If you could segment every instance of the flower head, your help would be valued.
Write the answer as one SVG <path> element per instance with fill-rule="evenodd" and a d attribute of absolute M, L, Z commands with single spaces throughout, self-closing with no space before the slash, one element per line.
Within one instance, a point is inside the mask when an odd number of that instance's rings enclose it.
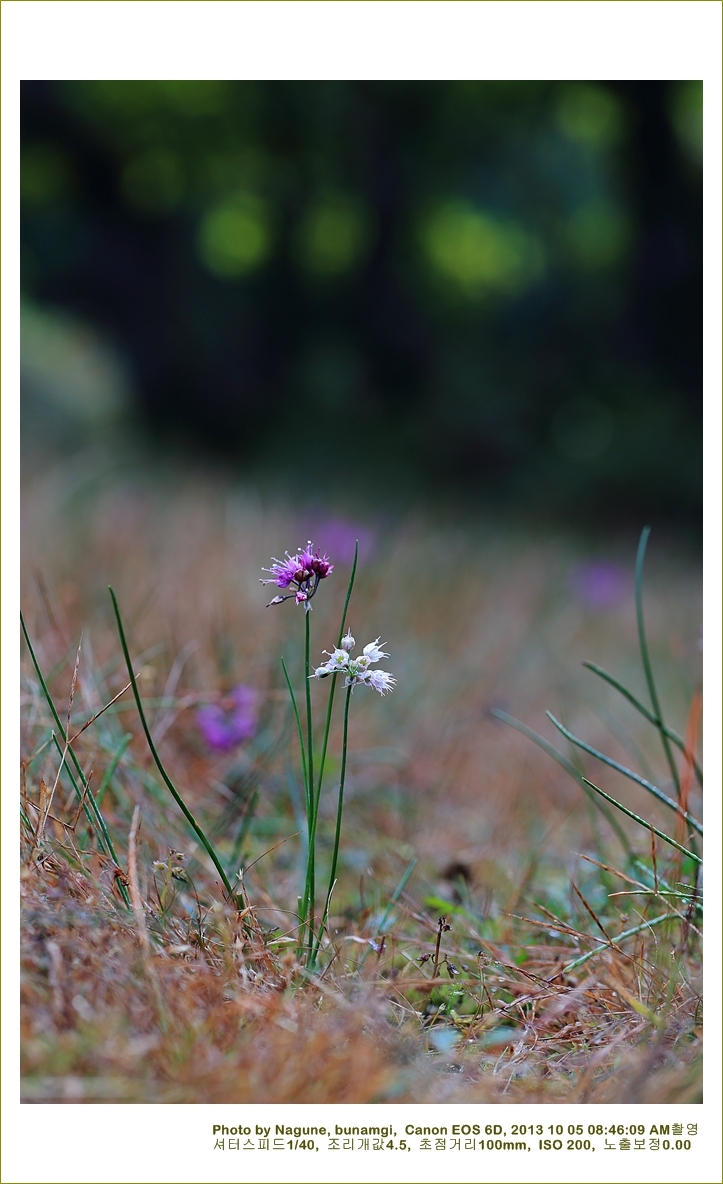
<path fill-rule="evenodd" d="M 381 670 L 377 670 L 368 672 L 366 682 L 374 689 L 379 692 L 382 696 L 393 689 L 397 681 L 392 675 L 385 671 Z"/>
<path fill-rule="evenodd" d="M 260 579 L 263 585 L 272 583 L 282 589 L 294 589 L 284 596 L 275 596 L 267 606 L 280 603 L 293 597 L 297 604 L 303 604 L 307 612 L 311 609 L 310 601 L 316 592 L 320 580 L 326 578 L 334 569 L 326 554 L 322 555 L 319 549 L 315 551 L 310 540 L 304 549 L 299 548 L 293 556 L 287 550 L 285 560 L 274 559 L 271 567 L 265 570 L 269 572 L 271 579 Z"/>
<path fill-rule="evenodd" d="M 337 673 L 345 673 L 345 687 L 353 689 L 357 685 L 366 685 L 379 692 L 382 696 L 393 689 L 397 680 L 386 671 L 373 671 L 369 669 L 370 665 L 377 662 L 381 657 L 389 656 L 379 648 L 380 638 L 364 647 L 362 654 L 355 658 L 351 656 L 351 651 L 354 647 L 355 641 L 350 632 L 342 639 L 341 647 L 336 647 L 332 652 L 324 651 L 328 656 L 328 662 L 317 668 L 311 678 L 321 679 Z"/>
<path fill-rule="evenodd" d="M 369 662 L 375 663 L 379 661 L 380 659 L 389 655 L 379 647 L 380 638 L 378 637 L 374 643 L 367 644 L 363 649 L 363 654 L 368 658 Z"/>
<path fill-rule="evenodd" d="M 209 704 L 199 709 L 197 713 L 198 726 L 208 747 L 220 752 L 227 751 L 252 737 L 256 731 L 257 713 L 256 705 L 257 697 L 256 692 L 250 686 L 240 685 L 233 689 L 227 697 L 217 704 Z"/>

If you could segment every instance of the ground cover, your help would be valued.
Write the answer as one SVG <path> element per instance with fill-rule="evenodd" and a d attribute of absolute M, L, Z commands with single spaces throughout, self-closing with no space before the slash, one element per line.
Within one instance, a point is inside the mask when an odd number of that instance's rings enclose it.
<path fill-rule="evenodd" d="M 654 785 L 697 821 L 703 805 L 695 767 L 700 728 L 700 575 L 693 557 L 654 532 L 644 570 L 645 622 L 659 708 L 651 702 L 639 648 L 634 579 L 636 536 L 605 543 L 429 513 L 302 507 L 261 497 L 219 477 L 94 471 L 92 458 L 28 480 L 24 493 L 23 612 L 37 667 L 23 639 L 21 823 L 23 1097 L 30 1102 L 386 1101 L 663 1102 L 700 1100 L 702 916 L 696 827 L 645 788 L 566 739 L 545 714 L 548 709 L 568 732 Z M 304 709 L 303 604 L 266 607 L 261 567 L 310 539 L 327 551 L 336 568 L 315 596 L 310 620 L 313 654 L 333 649 L 357 537 L 361 555 L 347 622 L 358 639 L 382 637 L 397 684 L 383 699 L 359 686 L 351 712 L 342 839 L 328 922 L 314 967 L 299 949 L 299 913 L 306 865 L 304 793 L 298 739 L 280 659 Z M 320 904 L 333 851 L 341 748 L 342 696 L 337 695 L 316 832 Z M 143 708 L 159 758 L 230 879 L 232 898 L 155 765 L 132 697 L 107 585 L 117 595 Z M 661 731 L 583 659 L 609 672 L 682 739 L 661 744 Z M 508 721 L 518 720 L 556 749 L 567 769 Z M 584 784 L 583 777 L 646 821 L 634 822 Z M 323 721 L 326 683 L 311 686 L 313 714 Z"/>

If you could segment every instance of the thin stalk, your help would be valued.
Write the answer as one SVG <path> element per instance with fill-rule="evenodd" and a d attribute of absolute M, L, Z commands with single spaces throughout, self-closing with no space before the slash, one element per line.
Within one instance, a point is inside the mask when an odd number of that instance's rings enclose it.
<path fill-rule="evenodd" d="M 647 830 L 652 832 L 664 841 L 696 862 L 701 865 L 703 861 L 697 854 L 686 848 L 644 819 L 633 812 L 588 780 L 583 779 L 590 788 L 623 813 L 637 822 Z"/>
<path fill-rule="evenodd" d="M 117 601 L 113 589 L 109 587 L 121 644 L 138 711 L 149 748 L 157 768 L 168 789 L 206 851 L 219 874 L 230 900 L 235 900 L 231 885 L 219 859 L 212 845 L 188 808 L 167 773 L 155 748 L 143 709 L 130 657 Z"/>
<path fill-rule="evenodd" d="M 603 754 L 569 732 L 550 712 L 546 711 L 547 716 L 563 735 L 573 743 L 606 764 L 642 786 L 658 800 L 674 811 L 678 816 L 682 818 L 702 836 L 703 828 L 701 823 L 686 811 L 684 811 L 678 803 L 669 797 L 657 787 L 631 770 Z"/>
<path fill-rule="evenodd" d="M 314 832 L 315 829 L 326 758 L 336 683 L 336 678 L 333 676 L 330 688 L 325 727 L 321 753 L 317 788 L 316 793 L 314 815 Z M 346 623 L 347 613 L 355 578 L 358 556 L 358 539 L 355 545 L 355 553 L 343 611 L 337 644 L 340 649 Z"/>
<path fill-rule="evenodd" d="M 284 659 L 282 657 L 282 667 L 290 695 L 298 733 L 301 755 L 304 786 L 307 827 L 307 862 L 304 895 L 302 901 L 300 918 L 302 930 L 307 918 L 309 884 L 310 848 L 308 840 L 310 832 L 311 796 L 306 753 L 301 722 L 296 700 Z"/>
<path fill-rule="evenodd" d="M 322 785 L 326 759 L 336 684 L 336 675 L 333 675 L 331 680 L 319 767 L 318 780 L 314 796 L 309 841 L 310 858 L 315 869 L 315 841 Z M 340 649 L 344 632 L 349 604 L 355 579 L 358 557 L 358 539 L 355 544 L 355 552 L 342 615 L 337 645 Z M 312 873 L 312 878 L 309 887 L 310 893 L 314 894 L 315 886 Z M 311 684 L 307 678 L 307 688 Z"/>
<path fill-rule="evenodd" d="M 678 796 L 680 796 L 680 784 L 678 772 L 669 742 L 660 707 L 652 671 L 645 633 L 642 598 L 642 581 L 645 553 L 650 532 L 650 527 L 645 527 L 642 532 L 637 554 L 635 580 L 635 595 L 638 633 L 642 660 L 649 692 L 655 716 L 654 722 L 660 733 L 663 746 Z"/>
<path fill-rule="evenodd" d="M 395 905 L 399 899 L 407 884 L 416 865 L 417 861 L 416 856 L 409 863 L 402 877 L 392 895 L 383 917 L 377 928 L 375 936 L 383 936 L 386 932 L 387 926 Z M 361 969 L 369 953 L 370 948 L 368 946 L 363 953 L 360 960 L 358 969 Z"/>
<path fill-rule="evenodd" d="M 83 789 L 80 788 L 67 761 L 64 757 L 65 748 L 59 742 L 57 736 L 53 732 L 52 740 L 64 766 L 65 771 L 78 798 L 81 803 L 89 825 L 96 828 L 101 832 L 98 837 L 101 850 L 106 846 L 104 842 L 104 833 L 92 808 L 88 801 L 89 795 L 87 779 L 83 784 Z"/>
<path fill-rule="evenodd" d="M 582 775 L 571 761 L 539 734 L 520 721 L 497 708 L 493 708 L 490 714 L 508 724 L 530 739 L 555 760 L 576 780 L 589 800 L 603 815 L 620 842 L 630 863 L 634 860 L 633 853 L 624 831 L 608 808 L 591 793 Z"/>
<path fill-rule="evenodd" d="M 88 810 L 92 810 L 94 821 L 105 843 L 106 849 L 116 867 L 121 867 L 105 822 L 74 750 L 70 746 L 69 753 L 83 787 L 83 791 L 79 791 L 73 780 L 74 787 L 83 802 L 87 818 L 92 822 Z M 66 732 L 58 714 L 38 662 L 21 612 L 20 617 L 22 629 L 35 671 L 59 732 L 65 743 Z M 130 895 L 124 884 L 119 880 L 119 889 L 126 907 L 131 907 Z M 53 736 L 53 740 L 61 753 L 57 737 Z M 66 770 L 73 781 L 69 767 L 66 763 Z"/>
<path fill-rule="evenodd" d="M 649 920 L 614 937 L 610 943 L 602 943 L 592 950 L 564 966 L 557 974 L 564 975 L 584 964 L 598 953 L 617 945 L 624 940 L 665 921 L 675 919 L 678 914 L 666 913 Z"/>
<path fill-rule="evenodd" d="M 329 882 L 326 898 L 324 913 L 317 937 L 316 944 L 312 958 L 312 963 L 318 955 L 323 931 L 327 922 L 331 898 L 335 882 L 341 831 L 345 777 L 347 757 L 349 705 L 353 688 L 348 686 L 345 699 L 343 727 L 342 750 L 342 755 L 335 838 Z"/>
<path fill-rule="evenodd" d="M 416 856 L 409 863 L 390 900 L 384 915 L 377 929 L 377 934 L 381 935 L 385 933 L 386 927 L 394 907 L 405 888 L 417 863 Z"/>
<path fill-rule="evenodd" d="M 586 660 L 581 664 L 595 673 L 616 689 L 651 723 L 658 727 L 658 722 L 654 714 L 647 709 L 627 688 L 605 670 L 593 662 Z M 666 735 L 685 756 L 687 750 L 683 738 L 671 728 L 664 726 L 664 731 Z M 703 785 L 703 775 L 702 770 L 697 760 L 693 757 L 693 765 L 699 785 Z"/>
<path fill-rule="evenodd" d="M 310 667 L 310 612 L 305 609 L 305 687 L 307 734 L 308 786 L 307 817 L 307 831 L 309 838 L 307 873 L 308 891 L 304 891 L 308 901 L 309 931 L 309 952 L 311 956 L 314 928 L 315 882 L 315 845 L 311 838 L 314 821 L 314 806 L 315 802 L 313 764 L 313 728 L 311 698 Z"/>
<path fill-rule="evenodd" d="M 295 697 L 283 656 L 281 661 L 284 674 L 290 695 L 297 728 L 300 746 L 302 763 L 302 768 L 307 808 L 309 799 L 308 790 L 308 781 L 306 757 L 301 722 Z"/>
<path fill-rule="evenodd" d="M 119 746 L 113 756 L 111 763 L 106 772 L 102 780 L 96 795 L 96 801 L 99 805 L 101 800 L 115 773 L 118 765 L 126 749 L 132 738 L 131 734 L 126 734 L 123 738 Z"/>

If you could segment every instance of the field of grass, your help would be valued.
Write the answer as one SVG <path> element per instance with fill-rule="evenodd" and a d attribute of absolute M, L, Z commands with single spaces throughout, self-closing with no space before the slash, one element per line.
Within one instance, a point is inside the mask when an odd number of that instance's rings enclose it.
<path fill-rule="evenodd" d="M 650 653 L 664 722 L 685 738 L 684 753 L 670 744 L 680 786 L 676 789 L 658 728 L 581 660 L 595 661 L 651 708 L 637 640 L 634 578 L 637 536 L 599 545 L 428 514 L 303 510 L 198 474 L 94 473 L 90 460 L 32 478 L 24 488 L 22 604 L 27 631 L 59 720 L 54 720 L 25 640 L 22 651 L 22 1096 L 26 1102 L 695 1102 L 701 1099 L 701 927 L 696 832 L 646 789 L 567 741 L 545 715 L 548 708 L 568 730 L 702 815 L 692 751 L 699 743 L 701 580 L 695 559 L 653 533 L 645 565 L 644 604 Z M 360 643 L 382 636 L 398 686 L 383 698 L 360 686 L 352 698 L 339 875 L 316 968 L 299 954 L 298 910 L 306 863 L 304 801 L 299 745 L 281 665 L 282 654 L 304 715 L 303 610 L 291 601 L 267 609 L 260 568 L 311 539 L 330 555 L 336 569 L 318 590 L 310 617 L 313 664 L 335 645 L 356 535 L 361 555 L 347 622 Z M 212 846 L 234 887 L 234 901 L 158 772 L 129 689 L 79 735 L 62 763 L 64 744 L 129 682 L 107 586 L 115 590 L 148 723 L 165 769 Z M 334 841 L 343 698 L 337 695 L 316 836 L 320 911 Z M 248 736 L 225 751 L 210 744 L 199 711 L 215 703 L 227 717 L 238 685 L 251 688 Z M 584 787 L 580 774 L 693 853 L 686 855 Z M 558 749 L 570 772 L 498 714 L 521 721 Z M 324 717 L 328 683 L 311 685 L 314 716 Z M 80 643 L 70 725 L 67 707 Z"/>

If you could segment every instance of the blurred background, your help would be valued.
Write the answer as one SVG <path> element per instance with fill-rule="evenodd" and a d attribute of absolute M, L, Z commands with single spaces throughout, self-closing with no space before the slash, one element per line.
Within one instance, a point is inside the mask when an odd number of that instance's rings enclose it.
<path fill-rule="evenodd" d="M 645 790 L 561 739 L 546 710 L 585 742 L 674 795 L 677 788 L 655 729 L 611 686 L 580 664 L 591 659 L 649 704 L 638 644 L 633 574 L 641 527 L 653 527 L 643 582 L 647 639 L 664 721 L 696 746 L 701 675 L 702 91 L 699 82 L 404 82 L 31 81 L 22 88 L 22 602 L 29 638 L 62 718 L 83 633 L 72 722 L 90 719 L 127 681 L 106 585 L 117 593 L 151 730 L 165 765 L 229 869 L 246 867 L 249 896 L 264 922 L 289 930 L 305 878 L 304 803 L 293 720 L 279 655 L 302 701 L 304 611 L 289 603 L 268 609 L 261 569 L 311 538 L 334 562 L 310 615 L 314 660 L 336 639 L 357 539 L 360 563 L 347 621 L 360 645 L 382 637 L 395 694 L 355 693 L 344 802 L 344 832 L 330 925 L 355 957 L 413 864 L 394 930 L 463 905 L 512 964 L 525 957 L 542 974 L 570 948 L 564 933 L 518 921 L 542 911 L 588 933 L 592 922 L 576 892 L 618 933 L 648 904 L 612 892 L 593 863 L 650 858 L 650 833 L 627 818 L 618 831 L 589 804 L 577 779 L 503 718 L 515 718 L 611 795 L 662 827 L 671 819 Z M 208 1100 L 221 1055 L 205 1019 L 184 1068 L 147 1038 L 146 1008 L 126 968 L 115 977 L 115 927 L 93 985 L 68 986 L 70 1021 L 51 1015 L 41 941 L 31 942 L 25 1072 L 52 1082 L 95 1075 L 129 1080 L 133 1098 Z M 216 890 L 208 862 L 152 767 L 133 701 L 125 694 L 78 741 L 123 863 L 136 805 L 143 812 L 139 865 L 149 902 L 160 861 L 181 850 L 198 898 L 180 888 L 169 916 L 181 937 Z M 604 1003 L 610 1058 L 576 1026 L 553 1056 L 546 1038 L 519 1054 L 520 1066 L 567 1097 L 576 1073 L 597 1065 L 618 1089 L 622 1003 Z M 684 1067 L 697 1049 L 696 954 L 681 968 L 681 995 L 649 993 L 630 1023 L 670 1007 L 677 1017 L 634 1080 Z M 49 717 L 26 647 L 22 679 L 24 788 L 31 803 L 59 777 Z M 342 707 L 337 694 L 318 818 L 318 866 L 328 873 L 334 841 Z M 253 1038 L 238 1097 L 252 1096 L 273 1042 Z M 47 908 L 48 932 L 76 907 L 60 886 Z M 68 929 L 66 965 L 85 965 L 76 928 Z M 317 741 L 328 684 L 312 684 Z M 71 819 L 75 794 L 64 773 L 56 799 Z M 158 1076 L 191 1081 L 187 1093 L 163 1093 Z M 90 890 L 109 893 L 112 870 L 101 864 Z M 193 985 L 168 997 L 201 999 L 193 961 Z M 497 1074 L 497 1047 L 478 1063 Z M 504 1061 L 504 1100 L 517 1069 Z M 689 807 L 698 816 L 703 797 L 693 784 Z"/>
<path fill-rule="evenodd" d="M 198 464 L 259 489 L 310 501 L 439 506 L 540 524 L 637 534 L 644 520 L 697 546 L 701 515 L 702 339 L 702 85 L 697 82 L 436 82 L 34 81 L 22 84 L 22 363 L 23 462 L 27 476 L 66 456 L 143 457 L 152 464 Z"/>

